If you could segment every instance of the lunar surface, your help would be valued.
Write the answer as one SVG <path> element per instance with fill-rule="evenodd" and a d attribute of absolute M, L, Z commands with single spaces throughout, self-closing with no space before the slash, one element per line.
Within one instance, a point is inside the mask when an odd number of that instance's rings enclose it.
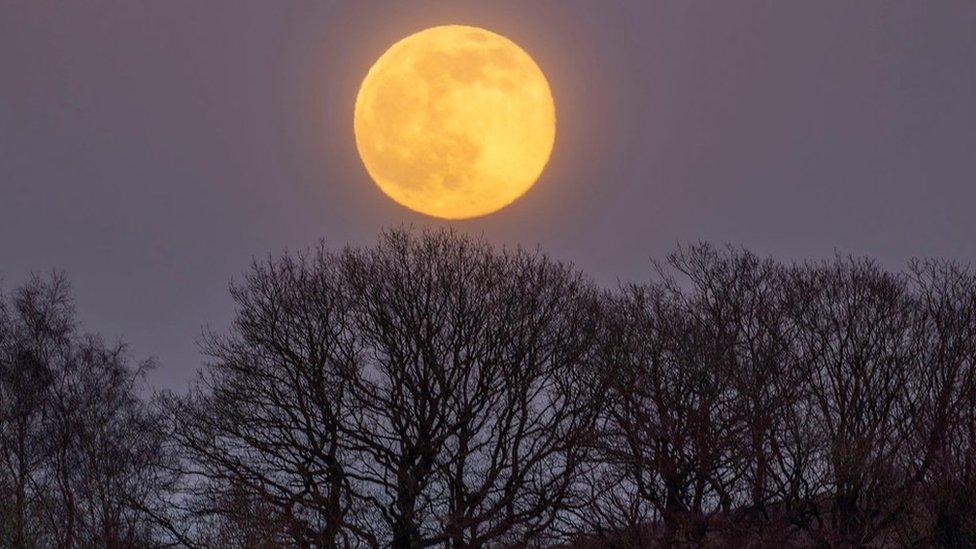
<path fill-rule="evenodd" d="M 477 217 L 497 211 L 523 195 L 537 180 L 551 155 L 555 137 L 555 109 L 551 91 L 544 74 L 528 54 L 507 38 L 480 28 L 454 25 L 430 28 L 402 39 L 387 50 L 369 70 L 357 95 L 354 118 L 356 145 L 368 173 L 384 193 L 405 207 L 437 218 L 458 219 Z"/>

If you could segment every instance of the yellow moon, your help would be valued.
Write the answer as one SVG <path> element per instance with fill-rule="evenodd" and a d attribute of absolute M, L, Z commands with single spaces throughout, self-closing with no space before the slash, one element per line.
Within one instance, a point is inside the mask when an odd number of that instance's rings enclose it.
<path fill-rule="evenodd" d="M 535 183 L 548 161 L 555 139 L 555 109 L 549 84 L 539 67 L 523 49 L 501 35 L 477 27 L 450 25 L 430 28 L 409 36 L 392 45 L 371 67 L 360 88 L 355 103 L 354 128 L 357 147 L 367 172 L 384 193 L 403 206 L 428 215 L 450 219 L 472 218 L 495 212 L 516 200 Z"/>

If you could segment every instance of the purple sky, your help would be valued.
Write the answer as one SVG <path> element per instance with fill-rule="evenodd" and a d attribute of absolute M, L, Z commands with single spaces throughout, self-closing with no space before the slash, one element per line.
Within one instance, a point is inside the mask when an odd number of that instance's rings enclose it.
<path fill-rule="evenodd" d="M 32 270 L 64 269 L 72 281 L 86 327 L 130 341 L 135 357 L 156 356 L 161 366 L 152 379 L 161 385 L 180 388 L 202 361 L 194 344 L 203 324 L 223 328 L 232 314 L 226 284 L 256 257 L 311 245 L 321 238 L 334 246 L 371 242 L 381 228 L 395 224 L 446 225 L 398 207 L 370 183 L 358 160 L 352 135 L 352 108 L 357 87 L 371 63 L 395 40 L 429 26 L 451 23 L 477 25 L 508 36 L 530 53 L 551 80 L 559 122 L 553 158 L 539 183 L 514 205 L 490 217 L 450 224 L 495 242 L 539 246 L 559 258 L 573 261 L 604 283 L 646 278 L 649 256 L 660 257 L 677 243 L 701 239 L 735 243 L 786 259 L 818 258 L 838 252 L 871 255 L 896 268 L 915 255 L 976 259 L 976 1 L 674 2 L 277 2 L 255 1 L 56 2 L 13 0 L 0 6 L 0 273 L 8 290 Z"/>

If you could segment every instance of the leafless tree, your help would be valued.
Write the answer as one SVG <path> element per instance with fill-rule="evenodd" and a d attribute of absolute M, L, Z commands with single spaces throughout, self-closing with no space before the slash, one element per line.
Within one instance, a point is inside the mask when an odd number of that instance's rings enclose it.
<path fill-rule="evenodd" d="M 917 402 L 915 413 L 918 417 L 902 460 L 902 468 L 912 475 L 912 490 L 908 498 L 910 520 L 899 521 L 899 530 L 908 537 L 901 539 L 906 544 L 932 544 L 951 547 L 976 546 L 976 409 L 976 275 L 968 268 L 946 261 L 917 261 L 910 264 L 909 275 L 916 298 L 918 311 L 924 322 L 923 344 L 920 350 L 921 362 L 913 372 L 910 390 Z"/>
<path fill-rule="evenodd" d="M 703 359 L 724 383 L 721 404 L 722 436 L 726 445 L 722 473 L 715 481 L 723 514 L 734 519 L 734 528 L 754 541 L 771 545 L 784 544 L 788 539 L 777 521 L 779 513 L 770 513 L 770 505 L 783 501 L 785 487 L 790 484 L 791 469 L 784 457 L 781 433 L 788 428 L 789 417 L 802 389 L 803 364 L 796 359 L 795 344 L 798 330 L 790 315 L 788 281 L 785 268 L 769 259 L 762 259 L 747 251 L 730 248 L 721 251 L 704 243 L 675 251 L 668 257 L 668 265 L 684 278 L 678 281 L 666 274 L 663 279 L 668 292 L 679 302 L 698 334 L 694 346 L 711 351 Z"/>
<path fill-rule="evenodd" d="M 575 269 L 536 252 L 501 249 L 451 231 L 392 230 L 370 247 L 287 254 L 258 263 L 230 290 L 238 311 L 230 330 L 202 338 L 209 361 L 188 393 L 149 399 L 142 381 L 151 362 L 132 364 L 125 347 L 79 331 L 64 277 L 35 277 L 8 297 L 0 295 L 0 545 L 14 547 L 420 547 L 545 546 L 574 542 L 578 547 L 719 546 L 976 546 L 976 276 L 969 267 L 945 261 L 918 261 L 898 274 L 862 258 L 787 265 L 741 250 L 700 244 L 679 249 L 654 268 L 651 282 L 602 291 Z"/>
<path fill-rule="evenodd" d="M 55 275 L 48 284 L 39 277 L 34 277 L 8 300 L 3 300 L 0 311 L 0 334 L 2 338 L 2 362 L 0 366 L 0 448 L 3 470 L 1 475 L 5 496 L 0 499 L 3 503 L 6 529 L 4 542 L 14 547 L 25 547 L 40 535 L 36 517 L 42 512 L 39 485 L 42 481 L 42 471 L 45 458 L 43 446 L 44 410 L 48 402 L 47 388 L 56 374 L 52 363 L 63 353 L 73 329 L 73 308 L 64 276 Z"/>
<path fill-rule="evenodd" d="M 213 359 L 188 398 L 171 400 L 176 440 L 184 452 L 184 471 L 190 487 L 181 500 L 199 516 L 232 518 L 235 523 L 261 524 L 270 546 L 288 542 L 301 546 L 334 547 L 372 540 L 352 517 L 357 511 L 348 470 L 350 460 L 343 436 L 351 410 L 348 388 L 356 373 L 361 347 L 350 320 L 350 303 L 336 257 L 321 249 L 311 257 L 285 255 L 279 260 L 255 265 L 242 282 L 231 290 L 238 307 L 233 329 L 227 336 L 209 334 L 204 348 Z M 178 536 L 184 543 L 193 533 L 184 531 Z"/>
<path fill-rule="evenodd" d="M 107 346 L 97 337 L 77 333 L 68 284 L 60 274 L 47 279 L 35 276 L 15 294 L 0 319 L 0 346 L 0 450 L 2 483 L 8 528 L 2 544 L 14 547 L 50 546 L 67 547 L 124 547 L 152 545 L 152 527 L 133 503 L 143 500 L 154 486 L 151 473 L 159 462 L 158 414 L 141 398 L 139 383 L 149 362 L 130 368 L 124 345 Z"/>
<path fill-rule="evenodd" d="M 908 274 L 890 274 L 869 261 L 840 258 L 828 263 L 783 266 L 742 251 L 699 245 L 672 253 L 653 283 L 622 288 L 610 301 L 596 357 L 611 386 L 595 477 L 593 504 L 581 520 L 591 532 L 610 531 L 616 543 L 632 546 L 662 543 L 744 540 L 767 545 L 814 543 L 829 545 L 892 543 L 900 535 L 914 543 L 964 539 L 972 527 L 972 499 L 959 496 L 972 486 L 972 436 L 968 426 L 973 395 L 974 285 L 970 272 L 956 265 L 934 262 L 913 264 Z"/>
<path fill-rule="evenodd" d="M 901 516 L 914 472 L 900 467 L 899 459 L 910 440 L 909 436 L 919 419 L 917 393 L 912 392 L 912 374 L 921 370 L 924 350 L 920 318 L 904 277 L 884 272 L 871 262 L 839 259 L 832 263 L 795 270 L 793 282 L 797 297 L 793 302 L 799 333 L 798 354 L 806 366 L 809 398 L 799 410 L 812 428 L 818 460 L 806 471 L 810 519 L 803 527 L 822 543 L 868 544 Z"/>
<path fill-rule="evenodd" d="M 196 497 L 222 486 L 242 489 L 280 520 L 282 538 L 301 545 L 481 546 L 490 542 L 524 543 L 543 534 L 563 510 L 574 504 L 573 493 L 583 470 L 585 443 L 593 434 L 594 402 L 600 392 L 582 376 L 600 307 L 593 287 L 577 273 L 536 253 L 494 250 L 485 243 L 449 232 L 415 233 L 391 230 L 374 247 L 333 254 L 321 247 L 309 257 L 286 256 L 257 267 L 233 291 L 239 314 L 229 337 L 210 337 L 207 347 L 214 359 L 193 396 L 175 405 L 178 442 L 186 449 L 191 475 L 204 480 Z"/>
<path fill-rule="evenodd" d="M 708 515 L 728 509 L 732 502 L 727 476 L 734 473 L 728 462 L 731 455 L 728 434 L 730 417 L 727 402 L 730 380 L 724 371 L 713 367 L 721 350 L 689 313 L 688 304 L 673 286 L 666 284 L 627 288 L 609 309 L 599 357 L 599 370 L 610 377 L 611 403 L 606 409 L 601 459 L 618 477 L 609 476 L 615 486 L 612 497 L 630 509 L 622 515 L 634 518 L 650 515 L 663 523 L 665 540 L 700 540 L 706 535 Z M 628 491 L 632 500 L 619 497 L 620 490 Z"/>
<path fill-rule="evenodd" d="M 381 494 L 371 498 L 389 526 L 394 547 L 441 544 L 457 547 L 478 547 L 493 542 L 525 543 L 545 532 L 561 510 L 572 505 L 575 483 L 582 470 L 585 444 L 592 435 L 597 388 L 586 380 L 583 365 L 592 344 L 598 308 L 595 291 L 579 274 L 538 254 L 493 250 L 485 244 L 449 233 L 424 234 L 418 239 L 405 232 L 391 232 L 372 250 L 348 251 L 343 258 L 355 300 L 356 321 L 367 351 L 356 390 L 359 405 L 352 436 L 363 458 L 356 473 Z"/>

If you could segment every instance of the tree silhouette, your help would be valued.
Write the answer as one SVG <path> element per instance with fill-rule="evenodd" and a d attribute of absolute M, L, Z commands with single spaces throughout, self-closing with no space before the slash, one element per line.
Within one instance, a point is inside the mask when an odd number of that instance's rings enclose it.
<path fill-rule="evenodd" d="M 871 261 L 839 258 L 829 262 L 786 266 L 731 248 L 721 250 L 702 244 L 673 253 L 651 283 L 626 287 L 608 298 L 597 362 L 609 381 L 609 403 L 603 415 L 592 504 L 580 520 L 591 537 L 633 547 L 664 543 L 855 546 L 878 543 L 965 545 L 973 540 L 973 403 L 976 280 L 968 269 L 947 262 L 917 262 L 904 274 L 886 272 Z"/>
<path fill-rule="evenodd" d="M 192 475 L 205 481 L 195 486 L 194 496 L 223 493 L 224 488 L 243 492 L 280 525 L 276 534 L 294 543 L 327 546 L 362 544 L 410 547 L 443 544 L 464 548 L 502 541 L 520 544 L 543 534 L 563 509 L 573 505 L 577 478 L 582 474 L 586 444 L 593 435 L 595 387 L 581 378 L 598 317 L 597 292 L 579 274 L 540 255 L 520 251 L 497 252 L 484 243 L 455 234 L 394 231 L 384 234 L 377 247 L 333 254 L 320 247 L 312 256 L 286 256 L 253 267 L 243 284 L 232 289 L 239 313 L 229 336 L 211 336 L 207 348 L 213 360 L 191 398 L 173 402 L 179 443 L 186 449 Z"/>
<path fill-rule="evenodd" d="M 227 331 L 206 333 L 201 346 L 209 359 L 187 393 L 151 396 L 142 382 L 151 362 L 132 364 L 125 347 L 79 331 L 65 277 L 35 277 L 0 300 L 0 547 L 604 547 L 721 546 L 800 547 L 903 546 L 976 546 L 976 275 L 969 267 L 946 261 L 916 261 L 903 272 L 889 272 L 871 260 L 840 257 L 820 262 L 785 264 L 735 248 L 698 244 L 676 250 L 642 283 L 601 290 L 576 269 L 537 252 L 497 248 L 452 231 L 387 230 L 373 246 L 285 254 L 256 263 L 231 289 L 237 315 Z"/>
<path fill-rule="evenodd" d="M 0 507 L 3 517 L 0 544 L 13 547 L 57 546 L 62 547 L 127 547 L 150 544 L 154 528 L 138 508 L 152 496 L 156 468 L 162 464 L 158 412 L 140 398 L 139 382 L 150 362 L 130 368 L 124 345 L 106 345 L 97 337 L 78 333 L 68 284 L 62 275 L 56 274 L 47 279 L 35 276 L 0 307 Z"/>

